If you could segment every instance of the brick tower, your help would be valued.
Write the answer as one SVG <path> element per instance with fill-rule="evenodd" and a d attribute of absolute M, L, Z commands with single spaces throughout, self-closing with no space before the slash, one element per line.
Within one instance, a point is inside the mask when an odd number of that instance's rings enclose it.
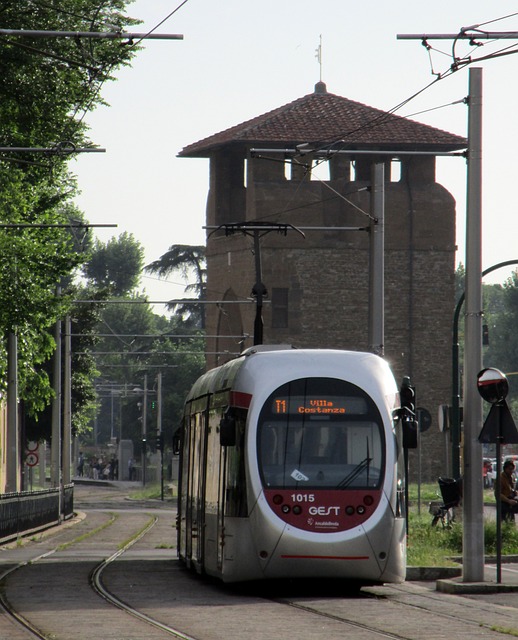
<path fill-rule="evenodd" d="M 449 448 L 435 422 L 439 405 L 450 401 L 451 333 L 454 302 L 455 240 L 455 202 L 450 193 L 435 180 L 435 154 L 463 149 L 468 145 L 464 138 L 328 93 L 324 83 L 318 82 L 313 93 L 184 148 L 179 157 L 210 157 L 210 187 L 206 211 L 207 226 L 215 229 L 207 237 L 207 299 L 226 301 L 221 305 L 207 305 L 206 326 L 207 338 L 207 367 L 215 366 L 253 343 L 256 306 L 251 296 L 257 277 L 257 242 L 265 290 L 263 343 L 359 350 L 368 350 L 370 188 L 372 163 L 382 161 L 385 168 L 385 356 L 399 381 L 407 374 L 416 388 L 418 406 L 429 410 L 435 423 L 421 438 L 426 439 L 422 461 L 422 477 L 433 479 L 445 471 Z M 279 233 L 269 230 L 255 237 L 253 232 L 237 231 L 228 223 L 245 223 L 248 229 L 253 222 L 286 225 Z M 347 150 L 330 155 L 325 164 L 308 153 L 289 154 L 289 148 Z M 317 178 L 315 165 L 326 164 L 329 172 Z M 251 149 L 272 150 L 251 154 Z M 302 229 L 305 236 L 291 228 Z"/>

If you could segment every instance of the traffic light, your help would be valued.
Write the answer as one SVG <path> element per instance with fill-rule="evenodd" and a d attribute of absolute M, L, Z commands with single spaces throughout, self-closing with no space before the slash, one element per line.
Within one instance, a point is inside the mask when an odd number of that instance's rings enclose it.
<path fill-rule="evenodd" d="M 416 419 L 415 404 L 415 388 L 410 383 L 410 378 L 405 375 L 400 390 L 400 399 L 401 403 L 400 416 L 402 424 L 403 434 L 403 447 L 408 449 L 411 448 L 417 448 L 417 434 L 418 424 Z"/>
<path fill-rule="evenodd" d="M 164 447 L 164 437 L 163 433 L 158 433 L 157 436 L 156 443 L 156 447 L 157 451 L 163 451 Z"/>
<path fill-rule="evenodd" d="M 152 411 L 156 410 L 157 405 L 157 401 L 156 400 L 152 400 L 151 403 L 151 409 Z"/>

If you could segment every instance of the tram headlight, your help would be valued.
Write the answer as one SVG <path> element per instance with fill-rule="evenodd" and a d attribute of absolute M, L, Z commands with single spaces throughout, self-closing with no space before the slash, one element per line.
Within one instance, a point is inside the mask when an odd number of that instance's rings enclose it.
<path fill-rule="evenodd" d="M 302 509 L 301 506 L 297 505 L 296 504 L 293 508 L 293 514 L 298 515 L 299 515 L 302 513 Z"/>
<path fill-rule="evenodd" d="M 282 504 L 283 500 L 283 497 L 279 494 L 275 494 L 272 499 L 274 504 L 277 505 L 278 505 Z"/>
<path fill-rule="evenodd" d="M 290 511 L 291 510 L 289 505 L 285 504 L 284 504 L 281 509 L 281 510 L 284 514 L 288 514 Z"/>
<path fill-rule="evenodd" d="M 369 495 L 365 495 L 363 499 L 364 504 L 367 506 L 372 506 L 374 502 L 374 500 L 373 496 Z"/>
<path fill-rule="evenodd" d="M 350 506 L 345 507 L 345 513 L 350 516 L 351 514 L 352 516 L 355 512 L 355 508 L 353 506 L 349 505 Z"/>
<path fill-rule="evenodd" d="M 361 505 L 360 505 L 356 508 L 356 512 L 360 515 L 362 515 L 364 514 L 366 510 L 365 506 Z"/>

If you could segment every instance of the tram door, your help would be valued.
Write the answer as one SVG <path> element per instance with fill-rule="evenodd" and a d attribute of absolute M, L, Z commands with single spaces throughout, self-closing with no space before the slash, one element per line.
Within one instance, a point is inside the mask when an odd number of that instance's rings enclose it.
<path fill-rule="evenodd" d="M 186 540 L 186 557 L 198 567 L 202 566 L 204 542 L 203 538 L 205 527 L 205 513 L 204 509 L 205 501 L 205 475 L 204 471 L 205 463 L 207 429 L 206 425 L 207 411 L 193 413 L 190 419 L 189 439 L 188 499 L 186 506 L 186 527 L 187 531 Z"/>
<path fill-rule="evenodd" d="M 225 448 L 220 445 L 220 424 L 224 409 L 214 400 L 208 413 L 207 434 L 205 450 L 205 463 L 204 496 L 205 500 L 204 523 L 204 540 L 205 548 L 204 565 L 212 570 L 221 568 L 224 539 L 225 468 Z"/>
<path fill-rule="evenodd" d="M 225 498 L 225 486 L 226 464 L 226 449 L 221 447 L 220 446 L 219 459 L 218 488 L 218 503 L 217 526 L 217 538 L 218 542 L 217 549 L 217 566 L 218 570 L 221 570 L 223 565 L 224 547 L 224 534 Z"/>

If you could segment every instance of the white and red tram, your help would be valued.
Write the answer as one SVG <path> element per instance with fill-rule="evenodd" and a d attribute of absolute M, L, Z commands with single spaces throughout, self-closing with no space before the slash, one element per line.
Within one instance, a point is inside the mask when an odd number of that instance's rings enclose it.
<path fill-rule="evenodd" d="M 399 394 L 393 375 L 384 359 L 369 353 L 328 350 L 301 350 L 260 346 L 252 348 L 238 358 L 204 374 L 192 387 L 186 402 L 181 441 L 178 516 L 178 554 L 187 565 L 227 582 L 282 578 L 340 578 L 365 584 L 404 581 L 406 568 L 405 511 L 403 501 L 402 469 L 398 465 L 402 450 L 397 421 Z"/>

